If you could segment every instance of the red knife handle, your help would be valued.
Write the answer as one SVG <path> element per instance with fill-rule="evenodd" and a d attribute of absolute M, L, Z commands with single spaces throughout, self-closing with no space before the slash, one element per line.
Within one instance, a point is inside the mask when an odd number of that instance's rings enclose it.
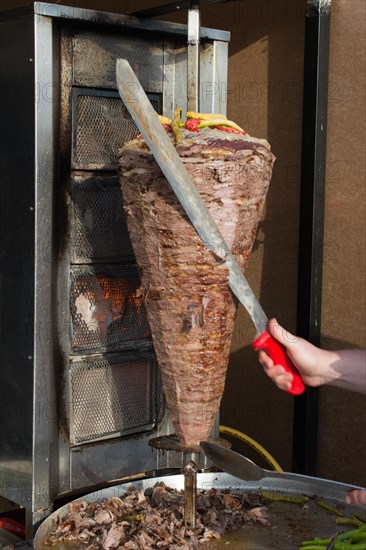
<path fill-rule="evenodd" d="M 301 395 L 305 390 L 305 386 L 298 371 L 287 354 L 284 346 L 273 338 L 268 331 L 264 331 L 252 344 L 254 349 L 258 351 L 264 349 L 273 361 L 275 365 L 282 365 L 286 371 L 291 373 L 293 376 L 291 387 L 287 392 L 294 395 Z"/>

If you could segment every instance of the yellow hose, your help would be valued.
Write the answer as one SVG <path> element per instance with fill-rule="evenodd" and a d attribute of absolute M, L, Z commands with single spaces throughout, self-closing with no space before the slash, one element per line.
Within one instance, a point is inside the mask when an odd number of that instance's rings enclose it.
<path fill-rule="evenodd" d="M 279 472 L 283 472 L 283 470 L 279 464 L 269 452 L 257 442 L 249 436 L 235 429 L 226 426 L 220 425 L 219 430 L 220 434 L 224 434 L 229 435 L 240 440 L 250 446 L 254 449 L 263 457 L 273 470 Z"/>

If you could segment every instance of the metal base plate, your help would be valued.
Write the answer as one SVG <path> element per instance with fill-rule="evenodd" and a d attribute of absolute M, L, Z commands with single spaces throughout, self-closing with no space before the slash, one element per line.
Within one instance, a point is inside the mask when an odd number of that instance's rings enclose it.
<path fill-rule="evenodd" d="M 163 436 L 151 439 L 149 442 L 149 445 L 159 450 L 167 451 L 186 452 L 190 452 L 194 453 L 203 452 L 199 446 L 185 447 L 178 439 L 177 434 L 170 434 L 172 435 Z M 208 441 L 229 449 L 231 448 L 231 443 L 223 438 L 209 438 Z"/>

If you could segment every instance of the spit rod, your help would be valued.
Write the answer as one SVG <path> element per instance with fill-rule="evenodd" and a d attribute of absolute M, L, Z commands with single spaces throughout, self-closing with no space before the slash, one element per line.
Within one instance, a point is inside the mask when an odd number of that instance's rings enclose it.
<path fill-rule="evenodd" d="M 187 103 L 188 111 L 199 112 L 199 106 L 200 68 L 200 10 L 198 4 L 193 4 L 191 8 L 188 11 L 188 41 L 187 64 Z"/>
<path fill-rule="evenodd" d="M 185 464 L 182 470 L 184 477 L 184 521 L 186 530 L 194 531 L 196 527 L 196 508 L 197 486 L 197 475 L 198 467 L 196 463 L 192 458 L 199 453 L 184 453 L 184 462 L 189 454 L 189 462 Z"/>

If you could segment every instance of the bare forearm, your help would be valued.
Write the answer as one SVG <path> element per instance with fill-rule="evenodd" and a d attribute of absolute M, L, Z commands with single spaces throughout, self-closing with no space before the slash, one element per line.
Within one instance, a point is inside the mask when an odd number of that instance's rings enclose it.
<path fill-rule="evenodd" d="M 269 330 L 272 336 L 284 346 L 290 358 L 307 386 L 316 387 L 326 384 L 331 384 L 346 389 L 366 394 L 366 350 L 353 349 L 336 351 L 324 350 L 315 346 L 303 338 L 299 338 L 289 333 L 273 318 L 269 322 Z M 287 390 L 291 387 L 292 375 L 288 373 L 279 365 L 275 365 L 265 351 L 260 351 L 259 358 L 267 374 L 277 385 L 280 389 Z"/>
<path fill-rule="evenodd" d="M 324 383 L 328 383 L 333 385 L 339 387 L 361 393 L 366 393 L 366 350 L 351 350 L 329 351 L 322 350 L 322 354 L 321 358 L 324 375 Z"/>

